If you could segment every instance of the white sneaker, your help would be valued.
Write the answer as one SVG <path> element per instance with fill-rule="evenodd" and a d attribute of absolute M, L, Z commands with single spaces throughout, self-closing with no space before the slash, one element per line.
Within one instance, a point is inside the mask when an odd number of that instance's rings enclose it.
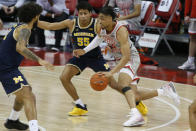
<path fill-rule="evenodd" d="M 163 89 L 163 95 L 173 99 L 176 104 L 179 105 L 180 103 L 180 99 L 176 91 L 174 84 L 171 82 L 167 83 L 167 84 L 162 86 L 161 89 Z"/>
<path fill-rule="evenodd" d="M 130 117 L 128 121 L 127 119 L 127 121 L 123 123 L 123 126 L 127 127 L 140 126 L 144 124 L 145 124 L 145 122 L 142 116 L 136 108 L 132 108 L 128 116 Z"/>
<path fill-rule="evenodd" d="M 178 67 L 178 69 L 186 70 L 187 69 L 195 70 L 195 63 L 193 63 L 195 62 L 191 63 L 187 60 L 185 63 Z"/>

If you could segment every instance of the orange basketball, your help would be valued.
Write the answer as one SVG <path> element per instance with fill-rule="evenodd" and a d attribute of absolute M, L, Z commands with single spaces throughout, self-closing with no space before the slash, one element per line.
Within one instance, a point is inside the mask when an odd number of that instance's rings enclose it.
<path fill-rule="evenodd" d="M 100 73 L 96 73 L 91 77 L 90 82 L 90 84 L 93 89 L 97 91 L 101 91 L 105 89 L 107 87 L 108 83 L 108 79 L 104 74 Z"/>

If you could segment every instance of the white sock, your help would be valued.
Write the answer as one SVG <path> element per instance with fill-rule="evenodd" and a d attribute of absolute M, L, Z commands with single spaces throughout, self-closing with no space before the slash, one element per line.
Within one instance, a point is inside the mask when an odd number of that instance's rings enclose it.
<path fill-rule="evenodd" d="M 38 131 L 38 121 L 36 120 L 30 120 L 29 123 L 29 130 L 32 131 Z"/>
<path fill-rule="evenodd" d="M 194 63 L 195 59 L 195 57 L 193 57 L 189 56 L 188 59 L 189 64 L 190 63 Z"/>
<path fill-rule="evenodd" d="M 73 103 L 78 104 L 84 107 L 84 105 L 81 99 L 79 99 L 77 100 Z"/>
<path fill-rule="evenodd" d="M 19 118 L 20 112 L 21 111 L 15 111 L 13 108 L 11 112 L 11 113 L 8 119 L 11 120 L 17 120 Z"/>
<path fill-rule="evenodd" d="M 163 89 L 157 89 L 158 95 L 159 96 L 163 96 L 164 94 L 164 93 Z"/>

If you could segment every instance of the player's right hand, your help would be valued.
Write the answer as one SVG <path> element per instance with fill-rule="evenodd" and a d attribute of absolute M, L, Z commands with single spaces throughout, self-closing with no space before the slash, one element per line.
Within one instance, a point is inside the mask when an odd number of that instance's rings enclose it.
<path fill-rule="evenodd" d="M 46 69 L 52 71 L 54 70 L 54 66 L 50 63 L 47 61 L 40 59 L 39 62 L 40 65 L 45 66 Z"/>
<path fill-rule="evenodd" d="M 73 54 L 76 58 L 77 57 L 81 56 L 85 54 L 85 51 L 82 49 L 75 49 L 77 50 L 73 50 Z"/>

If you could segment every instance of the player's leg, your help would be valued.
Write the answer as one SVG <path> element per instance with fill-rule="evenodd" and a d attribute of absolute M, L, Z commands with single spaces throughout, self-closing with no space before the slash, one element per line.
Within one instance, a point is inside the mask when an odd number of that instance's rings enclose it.
<path fill-rule="evenodd" d="M 129 85 L 130 85 L 131 82 L 132 84 L 132 79 L 129 74 L 122 72 L 120 72 L 118 79 L 118 88 L 120 88 L 125 96 L 126 99 L 130 107 L 130 109 L 131 109 L 129 114 L 130 116 L 129 120 L 128 120 L 122 124 L 125 126 L 137 126 L 141 125 L 145 123 L 143 118 L 142 116 L 136 107 L 135 100 L 135 93 Z"/>
<path fill-rule="evenodd" d="M 15 93 L 16 97 L 16 101 L 19 102 L 23 102 L 24 104 L 24 108 L 26 116 L 29 122 L 29 127 L 30 131 L 38 131 L 37 113 L 36 108 L 36 100 L 35 96 L 32 91 L 32 88 L 30 86 L 26 85 L 27 86 L 23 86 L 23 88 Z"/>
<path fill-rule="evenodd" d="M 189 107 L 189 119 L 191 131 L 196 131 L 196 100 L 194 100 L 194 101 Z"/>
<path fill-rule="evenodd" d="M 170 83 L 167 83 L 159 88 L 154 90 L 137 90 L 135 91 L 136 99 L 137 101 L 142 100 L 144 100 L 152 98 L 158 96 L 165 96 L 170 98 L 178 105 L 180 104 L 180 100 L 174 85 L 172 82 L 168 82 Z"/>
<path fill-rule="evenodd" d="M 191 33 L 190 36 L 189 52 L 188 60 L 180 66 L 177 68 L 185 70 L 187 69 L 191 69 L 194 70 L 195 68 L 195 63 L 196 47 L 196 32 L 195 34 L 196 30 L 196 23 L 195 21 L 191 21 L 189 25 L 189 33 Z"/>
<path fill-rule="evenodd" d="M 6 128 L 11 129 L 25 130 L 28 129 L 28 125 L 25 124 L 20 122 L 19 119 L 20 113 L 22 109 L 24 104 L 23 101 L 24 100 L 22 100 L 17 97 L 15 99 L 14 106 L 11 112 L 9 117 L 5 123 L 4 124 Z"/>
<path fill-rule="evenodd" d="M 74 107 L 72 111 L 68 113 L 69 115 L 74 116 L 84 115 L 88 112 L 85 103 L 84 105 L 82 101 L 79 97 L 77 93 L 76 89 L 71 81 L 71 80 L 75 75 L 79 75 L 81 71 L 83 71 L 86 67 L 85 60 L 80 58 L 72 57 L 74 58 L 70 59 L 68 63 L 65 67 L 60 77 L 61 83 L 62 81 L 63 86 L 67 92 L 72 98 L 73 99 L 76 106 Z"/>
<path fill-rule="evenodd" d="M 23 106 L 25 107 L 25 110 L 27 118 L 29 121 L 29 123 L 30 131 L 38 131 L 37 117 L 36 110 L 35 102 L 35 98 L 28 83 L 21 72 L 17 69 L 10 72 L 6 72 L 3 76 L 1 80 L 3 86 L 7 94 L 15 94 L 16 96 L 14 106 L 9 118 L 7 120 L 5 124 L 4 124 L 6 128 L 11 129 L 26 130 L 28 127 L 28 125 L 24 124 L 19 121 L 19 114 Z M 31 130 L 31 128 L 34 129 L 36 130 Z M 32 126 L 32 122 L 33 124 L 35 126 Z M 2 77 L 2 74 L 1 75 Z"/>
<path fill-rule="evenodd" d="M 71 81 L 71 80 L 73 77 L 74 76 L 80 72 L 78 68 L 72 65 L 66 65 L 60 77 L 61 83 L 62 81 L 63 86 L 67 92 L 72 98 L 75 102 L 78 98 L 79 100 L 79 97 L 75 88 L 72 82 Z"/>

